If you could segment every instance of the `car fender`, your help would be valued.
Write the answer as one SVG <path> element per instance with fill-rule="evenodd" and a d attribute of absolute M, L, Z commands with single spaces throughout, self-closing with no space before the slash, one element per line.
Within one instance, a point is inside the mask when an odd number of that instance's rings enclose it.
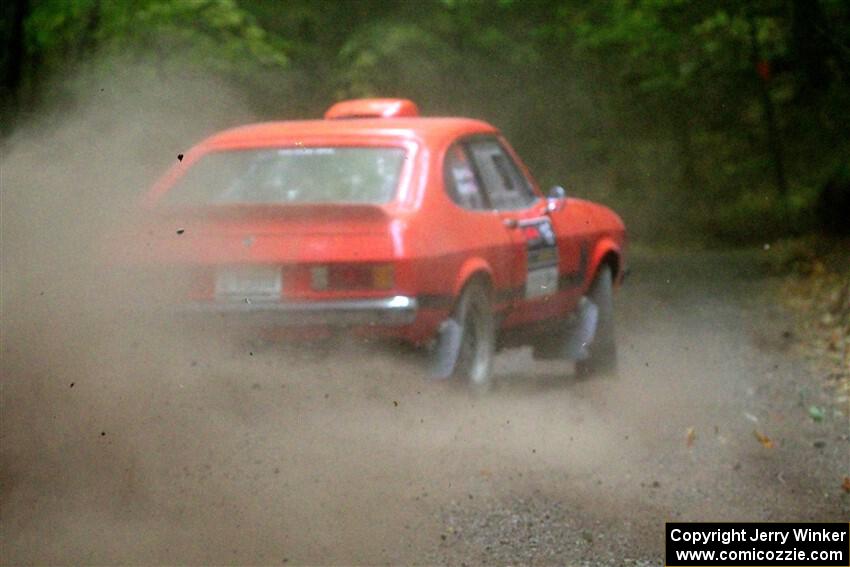
<path fill-rule="evenodd" d="M 455 300 L 459 297 L 465 285 L 474 277 L 479 273 L 487 276 L 492 285 L 493 280 L 493 270 L 487 261 L 479 257 L 474 257 L 468 259 L 463 263 L 453 284 L 452 290 L 452 294 Z"/>
<path fill-rule="evenodd" d="M 585 286 L 589 286 L 595 276 L 604 257 L 612 252 L 618 259 L 618 264 L 621 260 L 622 254 L 621 248 L 616 241 L 609 237 L 602 237 L 595 245 L 590 260 L 589 268 L 587 274 L 590 278 L 585 282 Z M 617 273 L 614 274 L 615 281 L 619 281 L 620 274 L 622 266 L 618 266 Z"/>

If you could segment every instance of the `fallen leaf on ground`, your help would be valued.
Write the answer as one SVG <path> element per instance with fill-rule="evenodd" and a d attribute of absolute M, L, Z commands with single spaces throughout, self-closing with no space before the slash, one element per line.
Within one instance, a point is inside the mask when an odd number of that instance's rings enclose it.
<path fill-rule="evenodd" d="M 692 447 L 694 443 L 695 439 L 695 431 L 693 427 L 691 427 L 687 429 L 686 438 L 686 443 L 688 447 Z"/>
<path fill-rule="evenodd" d="M 842 485 L 843 490 L 846 492 L 850 493 L 850 477 L 844 477 Z"/>
<path fill-rule="evenodd" d="M 766 435 L 762 433 L 757 430 L 754 430 L 754 434 L 757 439 L 764 447 L 768 449 L 773 449 L 774 445 L 773 441 Z"/>
<path fill-rule="evenodd" d="M 842 334 L 840 330 L 836 329 L 832 333 L 829 338 L 827 347 L 829 351 L 837 352 L 840 350 L 839 347 L 842 344 L 843 340 Z"/>

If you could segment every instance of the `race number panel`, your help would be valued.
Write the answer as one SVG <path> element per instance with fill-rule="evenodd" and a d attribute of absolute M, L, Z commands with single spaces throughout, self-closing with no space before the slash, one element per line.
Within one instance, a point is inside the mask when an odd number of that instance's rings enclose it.
<path fill-rule="evenodd" d="M 557 292 L 559 279 L 558 268 L 558 253 L 556 237 L 549 219 L 536 219 L 521 223 L 521 230 L 526 240 L 527 258 L 527 273 L 525 285 L 525 294 L 528 299 L 550 295 Z"/>

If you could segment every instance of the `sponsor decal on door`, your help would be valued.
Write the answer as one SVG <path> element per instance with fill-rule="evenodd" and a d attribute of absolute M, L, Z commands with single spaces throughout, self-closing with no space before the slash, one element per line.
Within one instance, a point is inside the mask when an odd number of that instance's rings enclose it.
<path fill-rule="evenodd" d="M 522 223 L 522 232 L 526 240 L 527 260 L 527 274 L 525 286 L 525 294 L 527 298 L 535 298 L 550 295 L 557 292 L 559 279 L 558 270 L 558 253 L 556 236 L 549 219 L 537 219 Z"/>

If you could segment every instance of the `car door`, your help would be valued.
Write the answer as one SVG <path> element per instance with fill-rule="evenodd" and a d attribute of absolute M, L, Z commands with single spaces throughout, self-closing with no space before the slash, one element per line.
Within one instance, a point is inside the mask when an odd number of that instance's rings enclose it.
<path fill-rule="evenodd" d="M 535 191 L 533 182 L 528 178 L 505 142 L 496 136 L 483 136 L 466 140 L 465 147 L 486 194 L 489 206 L 495 210 L 502 220 L 503 229 L 508 233 L 511 245 L 511 277 L 513 293 L 511 309 L 504 323 L 506 327 L 529 323 L 563 314 L 572 307 L 575 299 L 566 281 L 573 270 L 573 264 L 580 260 L 571 240 L 558 237 L 564 233 L 563 227 L 558 226 L 562 217 L 553 220 L 545 200 Z"/>
<path fill-rule="evenodd" d="M 452 224 L 450 230 L 443 231 L 439 236 L 439 242 L 456 264 L 434 266 L 426 276 L 443 281 L 447 272 L 462 271 L 463 263 L 472 258 L 480 258 L 490 267 L 494 290 L 494 306 L 499 313 L 511 307 L 513 294 L 514 258 L 511 236 L 504 228 L 501 217 L 491 207 L 480 177 L 477 173 L 465 147 L 465 142 L 462 138 L 447 149 L 444 162 L 444 183 L 448 197 L 461 209 L 460 214 L 440 218 L 440 223 L 444 223 L 447 217 Z"/>

